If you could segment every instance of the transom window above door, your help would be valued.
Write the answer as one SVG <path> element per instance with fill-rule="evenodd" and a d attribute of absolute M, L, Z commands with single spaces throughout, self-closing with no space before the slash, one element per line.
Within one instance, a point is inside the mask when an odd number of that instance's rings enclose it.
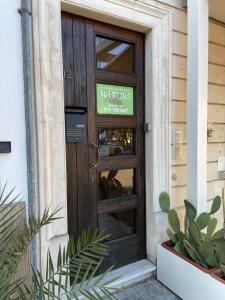
<path fill-rule="evenodd" d="M 134 73 L 134 45 L 121 41 L 97 35 L 95 39 L 96 51 L 96 65 L 97 69 L 102 69 L 104 70 L 124 73 Z"/>

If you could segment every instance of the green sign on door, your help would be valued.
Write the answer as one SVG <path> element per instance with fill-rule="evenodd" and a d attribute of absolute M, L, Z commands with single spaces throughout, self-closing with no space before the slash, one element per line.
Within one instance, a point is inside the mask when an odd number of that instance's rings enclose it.
<path fill-rule="evenodd" d="M 132 115 L 134 114 L 133 101 L 133 96 L 134 92 L 133 87 L 121 86 L 116 85 L 104 84 L 97 83 L 96 87 L 97 105 L 97 112 L 98 114 L 121 115 Z"/>

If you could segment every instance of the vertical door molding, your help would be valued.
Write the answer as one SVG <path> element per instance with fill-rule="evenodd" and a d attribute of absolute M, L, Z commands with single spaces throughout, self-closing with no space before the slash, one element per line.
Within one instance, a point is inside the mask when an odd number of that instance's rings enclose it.
<path fill-rule="evenodd" d="M 155 261 L 156 257 L 156 244 L 165 239 L 165 235 L 167 223 L 165 216 L 161 211 L 159 204 L 159 194 L 163 191 L 169 191 L 170 187 L 170 126 L 170 50 L 171 43 L 169 31 L 170 25 L 170 17 L 168 16 L 161 21 L 160 26 L 153 27 L 150 33 L 146 35 L 146 41 L 145 84 L 146 88 L 145 117 L 146 121 L 151 123 L 151 132 L 146 133 L 145 145 L 146 149 L 146 200 L 147 226 L 146 230 L 147 234 L 147 253 L 151 260 Z"/>
<path fill-rule="evenodd" d="M 53 209 L 61 207 L 61 211 L 57 215 L 63 218 L 47 226 L 41 231 L 40 238 L 40 252 L 39 263 L 43 272 L 44 270 L 46 253 L 49 246 L 52 251 L 54 257 L 58 250 L 58 243 L 64 244 L 67 238 L 67 212 L 66 189 L 66 171 L 65 148 L 64 115 L 63 75 L 61 43 L 61 12 L 60 1 L 42 0 L 32 0 L 33 31 L 34 43 L 34 65 L 36 108 L 37 131 L 38 179 L 39 201 L 39 213 L 43 213 L 44 209 L 49 207 Z"/>
<path fill-rule="evenodd" d="M 91 1 L 81 0 L 32 0 L 33 27 L 34 41 L 34 61 L 36 104 L 38 153 L 38 166 L 39 172 L 38 176 L 40 197 L 39 201 L 40 211 L 50 205 L 54 207 L 59 206 L 63 207 L 61 214 L 64 218 L 45 229 L 41 235 L 41 260 L 49 246 L 57 250 L 55 246 L 58 242 L 65 243 L 67 235 L 67 213 L 65 139 L 64 132 L 64 112 L 63 75 L 61 28 L 61 10 L 73 13 L 133 30 L 139 31 L 146 34 L 145 54 L 145 121 L 151 123 L 151 132 L 146 133 L 145 145 L 146 161 L 146 214 L 147 254 L 150 259 L 155 260 L 156 256 L 156 243 L 162 239 L 166 227 L 164 215 L 160 211 L 158 201 L 159 193 L 164 190 L 169 191 L 170 147 L 169 125 L 170 121 L 170 76 L 171 40 L 171 11 L 165 6 L 151 0 L 142 1 L 107 0 L 95 0 Z"/>

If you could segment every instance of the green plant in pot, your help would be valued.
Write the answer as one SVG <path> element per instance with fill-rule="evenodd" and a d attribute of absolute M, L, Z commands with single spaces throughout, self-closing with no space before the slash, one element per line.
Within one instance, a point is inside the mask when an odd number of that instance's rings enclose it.
<path fill-rule="evenodd" d="M 162 192 L 160 195 L 159 200 L 160 206 L 163 212 L 167 213 L 168 218 L 168 222 L 171 227 L 167 229 L 168 238 L 169 236 L 168 246 L 172 248 L 179 253 L 189 258 L 204 268 L 207 269 L 218 266 L 222 259 L 224 258 L 225 252 L 224 229 L 215 232 L 217 225 L 217 219 L 213 215 L 221 208 L 221 199 L 218 195 L 214 199 L 209 213 L 204 212 L 197 216 L 197 210 L 188 200 L 184 200 L 185 210 L 184 231 L 181 230 L 180 220 L 179 219 L 176 211 L 170 208 L 170 197 L 168 193 Z"/>

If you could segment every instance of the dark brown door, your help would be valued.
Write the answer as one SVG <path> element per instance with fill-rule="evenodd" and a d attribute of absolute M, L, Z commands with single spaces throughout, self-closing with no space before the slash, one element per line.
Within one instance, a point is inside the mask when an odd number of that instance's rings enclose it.
<path fill-rule="evenodd" d="M 85 227 L 105 229 L 110 235 L 106 242 L 109 246 L 110 252 L 105 261 L 105 266 L 114 265 L 118 267 L 136 261 L 145 257 L 146 250 L 145 237 L 145 178 L 144 165 L 145 161 L 144 142 L 144 36 L 139 33 L 112 26 L 63 12 L 62 17 L 63 62 L 64 68 L 64 84 L 66 127 L 67 168 L 68 202 L 68 219 L 69 233 L 78 236 Z"/>

